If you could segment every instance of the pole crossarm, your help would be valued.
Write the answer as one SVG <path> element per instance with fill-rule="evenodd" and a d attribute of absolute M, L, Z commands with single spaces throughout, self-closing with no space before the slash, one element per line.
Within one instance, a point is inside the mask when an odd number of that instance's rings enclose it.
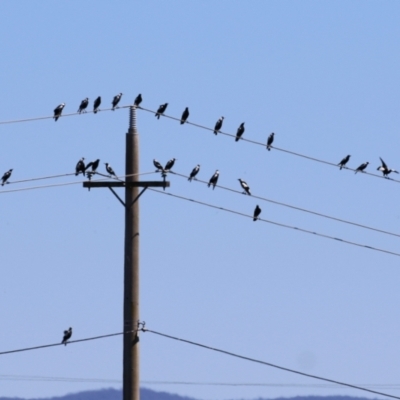
<path fill-rule="evenodd" d="M 170 187 L 170 181 L 143 181 L 121 182 L 114 181 L 104 182 L 94 182 L 88 181 L 83 183 L 83 188 L 102 188 L 107 187 L 109 188 L 118 187 Z"/>

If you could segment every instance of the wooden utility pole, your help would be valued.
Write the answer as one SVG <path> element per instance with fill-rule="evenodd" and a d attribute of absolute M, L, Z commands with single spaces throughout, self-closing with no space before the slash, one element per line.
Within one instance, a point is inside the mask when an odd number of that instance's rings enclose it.
<path fill-rule="evenodd" d="M 127 185 L 125 189 L 125 246 L 124 269 L 124 332 L 130 332 L 124 335 L 123 346 L 123 400 L 140 400 L 139 353 L 139 343 L 138 332 L 134 332 L 137 328 L 137 324 L 139 320 L 139 201 L 134 200 L 138 198 L 139 192 L 139 187 L 130 187 Z M 126 169 L 125 167 L 126 182 L 138 182 L 139 178 L 139 137 L 136 125 L 136 108 L 130 108 L 130 120 L 128 133 L 126 135 Z"/>
<path fill-rule="evenodd" d="M 170 183 L 166 181 L 139 181 L 139 136 L 136 125 L 136 107 L 131 105 L 130 110 L 129 128 L 126 137 L 126 156 L 125 181 L 116 180 L 109 182 L 84 182 L 83 186 L 87 188 L 93 188 L 108 187 L 112 192 L 125 207 L 124 284 L 124 292 L 123 329 L 124 333 L 123 348 L 123 400 L 140 400 L 139 349 L 139 277 L 139 240 L 140 236 L 139 217 L 139 198 L 148 187 L 169 187 Z M 125 201 L 122 200 L 112 187 L 125 187 Z M 144 188 L 139 194 L 139 187 Z"/>

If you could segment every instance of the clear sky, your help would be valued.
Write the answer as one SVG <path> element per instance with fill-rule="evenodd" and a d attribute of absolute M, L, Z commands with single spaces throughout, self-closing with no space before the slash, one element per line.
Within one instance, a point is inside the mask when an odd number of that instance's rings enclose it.
<path fill-rule="evenodd" d="M 400 171 L 399 2 L 295 1 L 145 1 L 77 1 L 59 2 L 43 1 L 1 1 L 1 74 L 0 121 L 51 115 L 58 103 L 66 102 L 65 113 L 75 112 L 83 98 L 102 96 L 104 109 L 109 107 L 113 96 L 122 91 L 121 105 L 131 104 L 138 93 L 143 93 L 143 106 L 153 110 L 168 101 L 167 113 L 178 118 L 188 105 L 192 122 L 212 127 L 220 116 L 225 116 L 223 131 L 235 134 L 240 123 L 245 122 L 244 137 L 264 143 L 272 131 L 278 147 L 336 163 L 351 153 L 350 168 L 369 160 L 368 171 L 378 173 L 379 157 Z M 398 384 L 400 350 L 398 346 L 400 258 L 279 227 L 148 191 L 141 199 L 141 317 L 149 328 L 317 375 L 358 384 Z M 72 325 L 75 339 L 122 331 L 124 210 L 107 189 L 86 191 L 81 184 L 0 194 L 1 231 L 0 351 L 61 341 L 62 331 Z M 219 168 L 221 185 L 240 190 L 238 177 L 248 182 L 253 194 L 399 234 L 400 208 L 398 183 L 344 170 L 262 147 L 163 118 L 138 110 L 141 172 L 154 172 L 153 158 L 163 163 L 175 156 L 175 171 L 187 175 L 196 164 L 201 164 L 199 178 L 206 180 Z M 59 119 L 57 123 L 50 119 L 0 126 L 0 174 L 13 167 L 12 181 L 73 172 L 80 157 L 110 163 L 116 172 L 123 175 L 128 109 Z M 313 385 L 318 382 L 158 337 L 149 333 L 141 336 L 141 380 L 281 384 L 281 387 L 247 387 L 156 385 L 143 386 L 208 400 L 241 399 L 312 394 L 365 394 L 345 388 L 289 387 L 293 384 Z M 0 357 L 0 396 L 44 397 L 103 387 L 122 387 L 117 383 L 11 381 L 6 375 L 120 380 L 122 375 L 122 341 L 120 337 Z M 213 191 L 204 185 L 171 175 L 168 192 L 250 214 L 259 203 L 263 218 L 399 253 L 399 238 L 332 221 L 217 188 Z M 47 184 L 81 181 L 76 176 L 4 186 L 1 191 Z M 147 175 L 142 179 L 160 179 L 159 175 Z"/>

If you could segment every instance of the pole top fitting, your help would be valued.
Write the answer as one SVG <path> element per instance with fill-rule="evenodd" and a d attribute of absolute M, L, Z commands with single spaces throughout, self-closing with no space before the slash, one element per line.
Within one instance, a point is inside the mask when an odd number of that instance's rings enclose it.
<path fill-rule="evenodd" d="M 136 106 L 134 105 L 132 106 L 130 106 L 130 112 L 129 125 L 129 129 L 131 129 L 135 131 L 135 133 L 137 129 L 136 120 Z"/>

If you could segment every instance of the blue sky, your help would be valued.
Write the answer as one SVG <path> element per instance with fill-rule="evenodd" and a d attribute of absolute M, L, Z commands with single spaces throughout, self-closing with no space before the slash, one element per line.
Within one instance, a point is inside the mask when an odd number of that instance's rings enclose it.
<path fill-rule="evenodd" d="M 350 168 L 369 160 L 368 172 L 376 172 L 381 156 L 392 168 L 400 169 L 399 149 L 399 3 L 354 1 L 150 2 L 10 2 L 1 2 L 2 95 L 0 99 L 0 121 L 46 116 L 61 102 L 66 102 L 65 113 L 76 112 L 82 98 L 102 96 L 104 108 L 108 108 L 114 95 L 123 91 L 121 105 L 128 105 L 142 92 L 144 108 L 154 109 L 168 101 L 167 113 L 178 118 L 188 105 L 192 122 L 212 127 L 222 114 L 225 118 L 223 130 L 234 134 L 241 121 L 246 123 L 245 138 L 263 142 L 274 131 L 276 146 L 336 163 L 351 153 Z M 400 354 L 398 347 L 399 258 L 251 220 L 148 191 L 141 199 L 141 316 L 149 328 L 313 374 L 357 384 L 397 384 Z M 0 194 L 2 271 L 0 351 L 61 341 L 62 331 L 72 325 L 75 339 L 122 331 L 123 246 L 123 208 L 107 190 L 83 190 L 80 184 Z M 164 162 L 177 157 L 175 171 L 187 175 L 196 164 L 201 164 L 200 178 L 206 180 L 219 168 L 221 185 L 240 190 L 237 178 L 244 178 L 256 195 L 389 231 L 399 233 L 398 183 L 346 171 L 233 139 L 165 118 L 158 120 L 150 113 L 138 110 L 141 172 L 153 172 L 152 159 Z M 1 125 L 0 174 L 13 167 L 12 181 L 72 172 L 79 158 L 109 162 L 117 173 L 123 174 L 128 109 L 59 119 Z M 145 384 L 151 388 L 209 400 L 320 394 L 364 394 L 350 389 L 291 388 L 285 385 L 317 382 L 164 339 L 148 333 L 141 337 L 141 379 L 147 381 L 237 382 L 282 384 L 282 387 L 222 387 Z M 1 396 L 44 397 L 109 386 L 120 387 L 119 383 L 37 382 L 3 380 L 5 375 L 121 379 L 122 340 L 111 339 L 4 356 L 0 363 Z M 258 203 L 262 209 L 261 217 L 399 253 L 399 239 L 302 213 L 216 188 L 213 192 L 204 185 L 171 175 L 169 192 L 250 214 Z M 79 181 L 75 176 L 3 187 L 1 191 L 46 184 Z M 143 179 L 159 179 L 159 175 L 148 175 Z"/>

